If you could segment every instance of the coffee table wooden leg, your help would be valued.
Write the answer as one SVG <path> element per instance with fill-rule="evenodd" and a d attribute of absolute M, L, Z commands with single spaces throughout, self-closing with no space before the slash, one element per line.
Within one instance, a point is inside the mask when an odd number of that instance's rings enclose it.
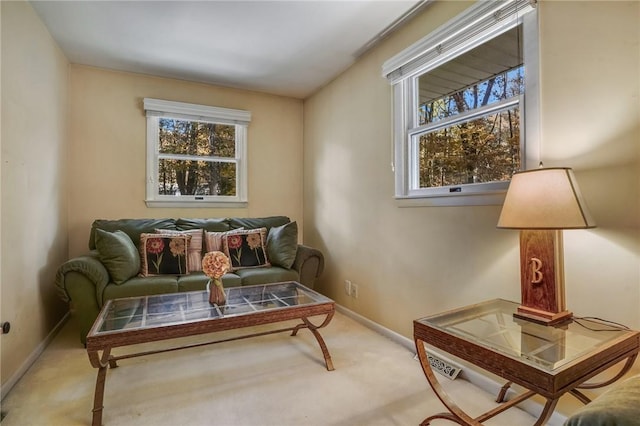
<path fill-rule="evenodd" d="M 323 339 L 318 330 L 319 329 L 325 327 L 331 320 L 333 316 L 334 312 L 329 313 L 321 324 L 317 326 L 312 323 L 308 318 L 304 317 L 302 319 L 303 323 L 296 326 L 292 331 L 291 336 L 295 336 L 301 328 L 308 328 L 312 333 L 316 339 L 322 351 L 325 361 L 326 367 L 328 371 L 333 371 L 334 367 L 332 361 L 331 356 L 325 343 Z"/>
<path fill-rule="evenodd" d="M 92 411 L 93 414 L 92 419 L 92 426 L 102 426 L 102 418 L 104 393 L 104 389 L 106 378 L 106 371 L 108 367 L 107 366 L 99 368 L 96 383 L 96 387 L 94 397 L 94 407 Z"/>
<path fill-rule="evenodd" d="M 92 412 L 92 426 L 102 426 L 102 418 L 105 382 L 106 382 L 106 374 L 110 364 L 110 348 L 103 351 L 101 359 L 97 352 L 93 351 L 88 353 L 91 364 L 98 369 L 98 371 L 94 396 L 94 406 Z"/>
<path fill-rule="evenodd" d="M 334 367 L 332 361 L 331 356 L 325 343 L 322 337 L 315 327 L 308 327 L 313 334 L 318 342 L 323 354 L 325 361 L 326 367 L 328 371 L 333 371 Z"/>

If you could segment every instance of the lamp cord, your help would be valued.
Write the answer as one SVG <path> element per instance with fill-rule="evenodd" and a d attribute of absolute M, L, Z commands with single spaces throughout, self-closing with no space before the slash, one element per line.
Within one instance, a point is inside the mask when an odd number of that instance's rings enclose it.
<path fill-rule="evenodd" d="M 594 331 L 613 331 L 610 329 L 600 329 L 591 327 L 584 324 L 579 321 L 584 320 L 597 321 L 602 323 L 607 324 L 615 328 L 626 330 L 630 329 L 628 326 L 612 321 L 596 317 L 574 317 L 574 322 L 583 327 L 589 330 Z"/>

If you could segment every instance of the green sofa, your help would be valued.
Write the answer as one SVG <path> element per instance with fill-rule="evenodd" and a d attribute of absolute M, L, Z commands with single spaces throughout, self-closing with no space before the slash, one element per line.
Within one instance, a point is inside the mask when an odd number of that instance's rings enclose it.
<path fill-rule="evenodd" d="M 266 249 L 270 259 L 277 260 L 288 252 L 289 262 L 272 261 L 270 266 L 241 269 L 225 274 L 222 279 L 224 287 L 230 287 L 286 281 L 297 281 L 313 289 L 314 282 L 323 271 L 324 257 L 320 251 L 297 243 L 297 225 L 284 215 L 261 218 L 220 218 L 198 219 L 186 218 L 98 220 L 93 222 L 89 239 L 89 252 L 69 260 L 60 266 L 56 275 L 55 284 L 61 298 L 70 304 L 71 311 L 79 324 L 81 342 L 85 344 L 87 335 L 105 301 L 117 298 L 200 290 L 204 290 L 209 279 L 203 272 L 197 271 L 184 275 L 160 275 L 140 276 L 136 270 L 124 277 L 120 276 L 123 268 L 132 268 L 120 259 L 119 270 L 114 271 L 113 259 L 105 259 L 105 249 L 96 245 L 96 239 L 101 247 L 103 235 L 120 235 L 124 232 L 135 246 L 135 255 L 139 256 L 140 236 L 144 233 L 153 233 L 158 230 L 183 231 L 201 230 L 218 233 L 242 229 L 247 230 L 266 228 L 268 235 Z M 282 229 L 288 229 L 288 240 L 271 238 L 273 234 Z M 203 246 L 202 255 L 207 250 Z"/>
<path fill-rule="evenodd" d="M 565 421 L 564 426 L 636 426 L 640 425 L 640 374 L 627 379 L 620 383 L 615 385 L 606 391 L 591 402 L 578 410 Z"/>

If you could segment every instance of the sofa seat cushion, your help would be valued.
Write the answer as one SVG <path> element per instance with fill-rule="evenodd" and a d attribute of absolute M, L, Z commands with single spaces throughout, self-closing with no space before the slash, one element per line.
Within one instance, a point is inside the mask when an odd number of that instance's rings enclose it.
<path fill-rule="evenodd" d="M 204 290 L 209 279 L 203 272 L 195 272 L 188 275 L 178 277 L 178 291 L 183 292 L 196 291 L 200 291 Z M 240 277 L 232 273 L 227 273 L 222 278 L 224 287 L 239 287 L 242 283 Z"/>
<path fill-rule="evenodd" d="M 178 292 L 177 276 L 162 275 L 160 276 L 134 277 L 120 285 L 110 284 L 106 286 L 103 295 L 103 301 L 127 297 L 136 297 L 157 294 L 173 293 Z"/>
<path fill-rule="evenodd" d="M 640 422 L 640 374 L 615 385 L 588 404 L 580 409 L 566 420 L 565 426 L 591 426 L 595 425 L 604 426 L 627 426 L 638 425 Z"/>
<path fill-rule="evenodd" d="M 241 278 L 243 286 L 254 285 L 278 282 L 295 281 L 299 281 L 299 275 L 297 271 L 274 266 L 269 267 L 242 269 L 233 272 Z"/>

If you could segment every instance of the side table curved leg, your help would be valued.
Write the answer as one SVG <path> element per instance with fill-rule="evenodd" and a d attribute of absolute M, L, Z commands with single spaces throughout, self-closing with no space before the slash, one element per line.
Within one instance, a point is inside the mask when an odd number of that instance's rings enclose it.
<path fill-rule="evenodd" d="M 636 353 L 629 357 L 628 357 L 625 363 L 620 371 L 616 375 L 609 379 L 605 381 L 594 383 L 584 383 L 576 387 L 579 389 L 593 389 L 602 387 L 607 386 L 615 382 L 625 375 L 629 371 L 633 365 L 639 353 Z"/>
<path fill-rule="evenodd" d="M 459 424 L 462 426 L 466 425 L 464 424 L 466 423 L 460 423 L 460 421 L 457 417 L 450 413 L 446 413 L 442 412 L 444 413 L 440 413 L 430 416 L 424 420 L 420 423 L 420 426 L 427 426 L 431 424 L 431 421 L 439 419 L 448 420 Z"/>
<path fill-rule="evenodd" d="M 544 407 L 538 419 L 533 426 L 541 426 L 545 424 L 551 415 L 554 410 L 559 398 L 554 399 L 547 399 Z"/>
<path fill-rule="evenodd" d="M 482 424 L 467 414 L 449 397 L 440 384 L 431 368 L 423 341 L 416 339 L 415 344 L 419 359 L 424 373 L 431 387 L 439 399 L 451 413 L 441 413 L 428 417 L 420 425 L 428 425 L 430 421 L 438 418 L 452 421 L 464 426 L 479 426 Z"/>
<path fill-rule="evenodd" d="M 535 391 L 527 391 L 507 401 L 502 401 L 512 382 L 507 382 L 502 388 L 497 401 L 500 405 L 475 418 L 473 418 L 467 414 L 449 397 L 440 384 L 431 368 L 423 341 L 416 339 L 415 342 L 418 355 L 423 371 L 430 385 L 440 400 L 446 407 L 450 413 L 439 413 L 426 418 L 420 425 L 428 425 L 433 419 L 444 419 L 449 420 L 464 426 L 477 426 L 499 414 L 536 395 Z M 555 399 L 547 399 L 544 407 L 534 426 L 539 426 L 544 425 L 552 413 L 559 399 Z"/>
<path fill-rule="evenodd" d="M 506 393 L 507 393 L 513 382 L 509 381 L 503 385 L 496 398 L 495 402 L 500 403 L 504 402 L 505 400 Z"/>

